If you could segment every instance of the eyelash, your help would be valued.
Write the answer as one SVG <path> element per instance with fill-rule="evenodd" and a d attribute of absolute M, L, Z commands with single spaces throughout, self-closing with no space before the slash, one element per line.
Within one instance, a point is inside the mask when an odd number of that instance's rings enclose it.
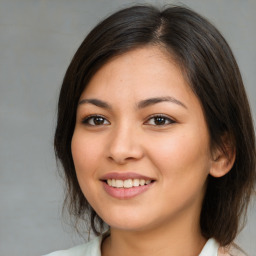
<path fill-rule="evenodd" d="M 158 118 L 164 119 L 164 122 L 166 123 L 158 125 L 154 124 L 150 124 L 150 125 L 155 126 L 165 126 L 176 123 L 174 120 L 167 116 L 162 114 L 156 114 L 151 116 L 147 119 L 146 123 L 150 122 L 149 121 L 149 120 L 154 119 L 155 122 L 157 117 Z M 167 125 L 166 122 L 166 121 L 168 121 Z"/>
<path fill-rule="evenodd" d="M 156 114 L 149 117 L 144 124 L 148 124 L 152 126 L 165 126 L 176 123 L 174 120 L 167 116 L 162 114 Z M 82 124 L 84 124 L 90 126 L 96 126 L 109 125 L 110 123 L 104 116 L 98 115 L 91 115 L 86 117 L 82 120 Z M 158 124 L 149 124 L 149 121 L 152 119 L 154 119 L 154 123 L 156 120 L 156 118 L 161 118 L 164 123 L 165 124 L 156 125 Z M 100 121 L 103 121 L 103 124 L 95 124 L 96 117 L 97 118 L 103 119 Z M 91 119 L 93 121 L 94 119 L 94 124 L 90 124 Z M 107 121 L 107 124 L 104 122 Z M 168 122 L 166 125 L 166 121 Z"/>
<path fill-rule="evenodd" d="M 95 122 L 96 118 L 100 118 L 105 122 L 107 120 L 104 116 L 98 115 L 91 115 L 86 117 L 82 120 L 83 125 L 84 124 L 90 126 L 94 126 L 107 125 L 105 124 L 97 124 L 99 125 L 95 124 L 90 124 L 89 122 L 92 120 L 94 120 Z M 110 124 L 110 123 L 108 120 L 107 122 Z"/>

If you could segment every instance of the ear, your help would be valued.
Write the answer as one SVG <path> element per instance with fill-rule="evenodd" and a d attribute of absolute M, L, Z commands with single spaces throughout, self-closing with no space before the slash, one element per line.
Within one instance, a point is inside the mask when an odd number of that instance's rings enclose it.
<path fill-rule="evenodd" d="M 235 147 L 231 145 L 230 140 L 227 140 L 227 136 L 225 136 L 224 141 L 224 151 L 223 148 L 216 148 L 214 151 L 212 155 L 212 161 L 210 170 L 209 174 L 217 178 L 221 177 L 227 174 L 231 169 L 235 161 L 236 156 Z"/>

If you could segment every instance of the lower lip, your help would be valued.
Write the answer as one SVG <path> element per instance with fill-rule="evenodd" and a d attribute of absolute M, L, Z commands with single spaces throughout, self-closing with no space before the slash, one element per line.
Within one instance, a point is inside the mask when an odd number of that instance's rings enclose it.
<path fill-rule="evenodd" d="M 147 185 L 135 187 L 129 188 L 117 188 L 110 186 L 105 182 L 103 182 L 103 186 L 106 192 L 111 196 L 118 199 L 129 199 L 137 196 L 143 193 L 152 187 L 152 186 L 154 182 L 151 183 Z"/>

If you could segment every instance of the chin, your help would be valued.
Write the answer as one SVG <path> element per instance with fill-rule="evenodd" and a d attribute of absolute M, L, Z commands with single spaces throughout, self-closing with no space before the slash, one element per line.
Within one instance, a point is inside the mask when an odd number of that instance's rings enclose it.
<path fill-rule="evenodd" d="M 132 213 L 134 214 L 124 214 L 120 211 L 118 215 L 110 214 L 109 212 L 108 216 L 104 216 L 107 217 L 102 219 L 111 227 L 111 228 L 126 231 L 132 231 L 136 232 L 143 231 L 156 227 L 159 225 L 158 221 L 151 218 L 145 214 L 140 214 L 137 212 Z"/>
<path fill-rule="evenodd" d="M 137 231 L 145 229 L 146 228 L 144 227 L 149 225 L 150 221 L 145 218 L 145 214 L 140 214 L 134 211 L 131 213 L 125 214 L 125 212 L 121 211 L 121 210 L 116 213 L 109 211 L 108 214 L 103 214 L 101 217 L 104 221 L 106 223 L 112 228 L 117 229 L 131 231 Z"/>

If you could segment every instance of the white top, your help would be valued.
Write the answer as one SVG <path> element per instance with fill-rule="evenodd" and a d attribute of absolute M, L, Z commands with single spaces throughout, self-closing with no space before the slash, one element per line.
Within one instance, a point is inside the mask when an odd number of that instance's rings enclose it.
<path fill-rule="evenodd" d="M 46 255 L 44 256 L 101 256 L 101 248 L 102 236 L 100 236 L 95 238 L 89 242 L 85 244 L 77 246 L 67 250 L 63 250 L 54 252 Z M 212 238 L 213 239 L 209 239 L 203 248 L 199 256 L 218 256 L 218 252 L 219 244 Z"/>

